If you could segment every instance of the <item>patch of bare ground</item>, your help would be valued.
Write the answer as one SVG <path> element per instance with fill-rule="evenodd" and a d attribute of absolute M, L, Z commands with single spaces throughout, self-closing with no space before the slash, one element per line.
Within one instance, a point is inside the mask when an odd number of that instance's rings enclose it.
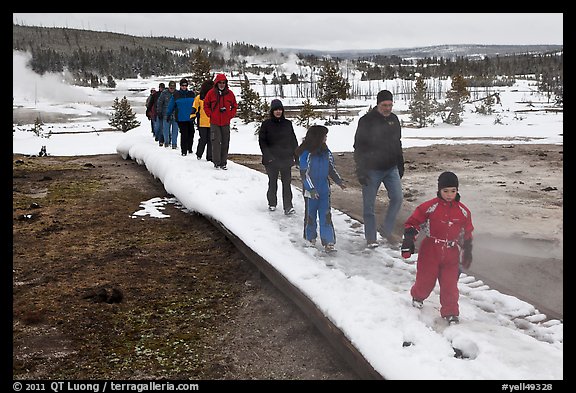
<path fill-rule="evenodd" d="M 178 204 L 168 203 L 163 211 L 170 218 L 132 217 L 142 202 L 157 197 L 170 199 L 162 185 L 143 166 L 115 155 L 64 157 L 32 157 L 13 155 L 13 379 L 61 379 L 66 380 L 111 379 L 127 380 L 136 379 L 358 379 L 296 306 L 274 288 L 222 233 L 201 216 L 185 212 Z"/>

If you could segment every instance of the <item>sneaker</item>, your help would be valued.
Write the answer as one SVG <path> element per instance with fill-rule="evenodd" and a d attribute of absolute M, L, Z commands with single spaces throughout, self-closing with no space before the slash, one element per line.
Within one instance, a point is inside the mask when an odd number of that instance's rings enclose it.
<path fill-rule="evenodd" d="M 332 252 L 336 251 L 335 246 L 333 243 L 329 243 L 325 245 L 325 251 L 328 252 Z"/>
<path fill-rule="evenodd" d="M 177 145 L 172 145 L 172 149 L 177 149 Z"/>
<path fill-rule="evenodd" d="M 268 206 L 268 209 L 271 211 L 275 211 L 276 210 L 276 206 Z"/>
<path fill-rule="evenodd" d="M 459 323 L 459 319 L 458 316 L 450 315 L 443 318 L 451 325 L 453 324 L 457 324 Z"/>
<path fill-rule="evenodd" d="M 413 298 L 412 301 L 412 306 L 416 308 L 421 309 L 423 308 L 423 302 L 424 301 Z"/>
<path fill-rule="evenodd" d="M 159 142 L 159 146 L 161 147 L 165 144 L 163 142 Z"/>
<path fill-rule="evenodd" d="M 201 160 L 201 156 L 197 156 L 197 160 Z"/>
<path fill-rule="evenodd" d="M 216 164 L 214 164 L 214 168 L 216 169 L 220 169 L 220 166 Z"/>
<path fill-rule="evenodd" d="M 180 154 L 183 156 L 186 156 L 187 154 L 188 153 L 184 152 Z"/>
<path fill-rule="evenodd" d="M 169 148 L 171 146 L 169 144 L 165 143 L 164 146 L 165 148 Z"/>
<path fill-rule="evenodd" d="M 293 208 L 289 208 L 291 209 L 285 210 L 284 214 L 287 215 L 291 215 L 295 214 L 295 209 Z"/>
<path fill-rule="evenodd" d="M 379 246 L 378 242 L 374 241 L 370 241 L 368 242 L 367 243 L 367 248 L 377 248 Z"/>
<path fill-rule="evenodd" d="M 220 167 L 222 170 L 227 170 L 227 166 L 225 165 L 224 165 Z"/>

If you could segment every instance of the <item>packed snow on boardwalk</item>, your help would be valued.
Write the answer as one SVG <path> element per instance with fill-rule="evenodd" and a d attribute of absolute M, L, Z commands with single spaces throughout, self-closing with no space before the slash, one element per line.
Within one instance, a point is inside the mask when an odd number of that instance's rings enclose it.
<path fill-rule="evenodd" d="M 337 236 L 337 254 L 326 255 L 320 248 L 307 248 L 302 237 L 304 205 L 300 190 L 293 188 L 296 215 L 285 216 L 281 210 L 268 212 L 265 196 L 268 177 L 259 172 L 229 161 L 228 171 L 215 170 L 211 162 L 181 155 L 177 150 L 159 148 L 150 136 L 135 134 L 118 144 L 117 151 L 123 157 L 132 159 L 143 165 L 164 184 L 165 189 L 187 210 L 194 211 L 218 220 L 253 250 L 264 258 L 312 300 L 333 323 L 338 326 L 378 372 L 388 379 L 563 379 L 563 323 L 557 320 L 549 320 L 530 304 L 492 289 L 473 277 L 462 274 L 459 282 L 461 324 L 449 326 L 439 316 L 438 286 L 420 311 L 412 307 L 409 291 L 415 277 L 415 255 L 405 262 L 397 251 L 384 246 L 366 251 L 362 224 L 333 208 L 333 220 Z M 143 202 L 149 212 L 175 200 L 158 199 Z"/>

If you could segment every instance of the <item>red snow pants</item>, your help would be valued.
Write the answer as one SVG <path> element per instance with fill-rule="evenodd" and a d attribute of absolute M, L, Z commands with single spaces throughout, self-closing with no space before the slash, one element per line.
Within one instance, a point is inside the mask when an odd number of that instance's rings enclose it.
<path fill-rule="evenodd" d="M 415 282 L 410 291 L 413 298 L 420 300 L 426 299 L 434 289 L 437 279 L 440 287 L 440 313 L 442 317 L 459 315 L 459 308 L 458 304 L 459 294 L 458 288 L 460 249 L 457 245 L 449 248 L 446 243 L 436 242 L 434 238 L 426 237 L 422 242 L 418 253 L 416 277 Z"/>

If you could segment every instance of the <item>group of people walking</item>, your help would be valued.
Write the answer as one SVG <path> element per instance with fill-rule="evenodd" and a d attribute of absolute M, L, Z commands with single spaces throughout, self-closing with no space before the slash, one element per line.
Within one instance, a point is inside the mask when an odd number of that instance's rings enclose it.
<path fill-rule="evenodd" d="M 302 143 L 298 145 L 292 124 L 284 115 L 284 108 L 280 100 L 276 99 L 271 102 L 269 118 L 262 123 L 258 136 L 264 166 L 268 177 L 267 202 L 270 211 L 276 211 L 279 176 L 282 184 L 282 204 L 285 215 L 295 214 L 292 201 L 291 180 L 291 168 L 298 164 L 302 185 L 302 190 L 305 203 L 303 237 L 313 247 L 316 243 L 319 231 L 320 241 L 327 253 L 335 251 L 336 237 L 331 215 L 330 186 L 332 181 L 345 190 L 346 184 L 336 169 L 334 157 L 327 145 L 328 127 L 313 124 L 307 131 Z M 438 188 L 436 197 L 418 206 L 404 224 L 401 248 L 403 258 L 410 258 L 415 251 L 415 241 L 420 232 L 425 234 L 418 254 L 416 280 L 410 291 L 413 307 L 422 308 L 424 300 L 430 295 L 437 280 L 440 285 L 440 314 L 450 323 L 458 323 L 459 310 L 458 301 L 459 295 L 457 285 L 461 267 L 469 268 L 472 261 L 472 234 L 473 228 L 470 211 L 460 200 L 458 177 L 453 172 L 443 172 L 438 179 Z M 393 112 L 393 94 L 386 89 L 378 93 L 375 107 L 359 119 L 354 139 L 354 156 L 357 179 L 362 187 L 364 231 L 367 248 L 378 248 L 377 233 L 391 246 L 399 245 L 400 239 L 395 233 L 396 220 L 403 201 L 402 180 L 404 173 L 404 163 L 401 139 L 401 123 Z M 381 183 L 387 191 L 389 203 L 382 221 L 378 226 L 375 211 L 376 199 Z"/>
<path fill-rule="evenodd" d="M 462 268 L 469 268 L 472 261 L 472 223 L 470 210 L 460 201 L 458 177 L 452 172 L 443 172 L 439 177 L 436 197 L 419 205 L 404 224 L 403 236 L 395 235 L 396 222 L 403 200 L 402 181 L 404 170 L 400 120 L 393 112 L 393 94 L 386 89 L 377 94 L 376 106 L 359 119 L 353 145 L 357 179 L 362 187 L 364 234 L 367 248 L 378 248 L 377 233 L 392 247 L 399 245 L 404 258 L 410 258 L 415 251 L 415 243 L 419 232 L 424 234 L 417 260 L 416 280 L 410 291 L 413 307 L 421 308 L 438 280 L 440 287 L 440 314 L 450 323 L 457 323 L 459 314 L 457 281 Z M 332 181 L 343 189 L 347 188 L 343 179 L 337 171 L 334 156 L 327 144 L 329 129 L 321 125 L 310 126 L 299 145 L 291 120 L 286 119 L 284 106 L 279 99 L 271 100 L 269 118 L 262 122 L 257 136 L 268 181 L 266 196 L 269 211 L 276 211 L 278 204 L 278 182 L 280 178 L 282 207 L 285 215 L 295 214 L 291 184 L 292 168 L 296 165 L 299 170 L 305 204 L 303 236 L 309 246 L 315 246 L 319 231 L 320 242 L 326 252 L 335 252 L 336 236 L 331 214 L 330 187 Z M 213 82 L 206 80 L 197 96 L 187 90 L 187 79 L 180 80 L 180 91 L 174 93 L 175 83 L 170 81 L 167 94 L 160 83 L 156 108 L 157 121 L 153 127 L 155 137 L 161 146 L 176 148 L 176 138 L 179 126 L 182 133 L 181 142 L 182 156 L 191 153 L 194 130 L 191 122 L 197 118 L 200 137 L 196 153 L 199 160 L 207 148 L 207 160 L 214 162 L 215 168 L 226 169 L 230 135 L 230 121 L 236 115 L 237 103 L 224 74 L 218 74 Z M 376 199 L 381 183 L 385 187 L 389 202 L 383 218 L 379 224 L 375 212 Z M 151 98 L 148 106 L 153 107 L 155 99 Z M 172 120 L 176 123 L 175 131 L 171 124 Z"/>
<path fill-rule="evenodd" d="M 208 80 L 203 83 L 198 94 L 188 88 L 188 79 L 182 78 L 179 83 L 179 90 L 176 90 L 176 81 L 169 81 L 167 90 L 164 83 L 159 83 L 159 90 L 151 89 L 151 93 L 146 102 L 146 115 L 151 122 L 152 132 L 156 141 L 162 146 L 174 149 L 178 149 L 178 133 L 180 133 L 180 146 L 182 157 L 192 153 L 196 122 L 198 129 L 199 139 L 196 151 L 196 156 L 199 161 L 206 150 L 206 159 L 213 162 L 215 169 L 226 169 L 230 138 L 230 122 L 236 116 L 238 105 L 234 94 L 228 85 L 228 80 L 224 74 L 217 74 L 214 81 Z"/>

